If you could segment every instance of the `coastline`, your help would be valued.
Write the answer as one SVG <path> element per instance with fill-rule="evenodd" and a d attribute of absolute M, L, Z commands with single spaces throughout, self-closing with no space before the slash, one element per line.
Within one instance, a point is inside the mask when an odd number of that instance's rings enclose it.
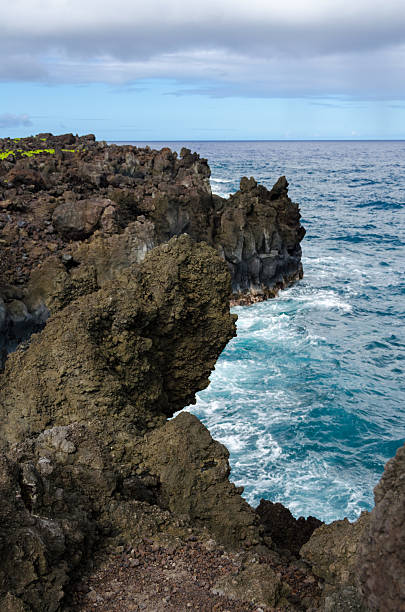
<path fill-rule="evenodd" d="M 72 596 L 74 609 L 113 608 L 129 597 L 140 609 L 153 610 L 157 604 L 176 610 L 202 604 L 221 610 L 279 609 L 286 610 L 374 609 L 386 596 L 378 579 L 369 580 L 377 564 L 391 592 L 385 609 L 396 610 L 403 599 L 402 570 L 393 572 L 404 530 L 392 531 L 391 518 L 403 508 L 403 448 L 389 464 L 376 492 L 376 508 L 353 523 L 345 520 L 322 526 L 316 520 L 294 519 L 286 508 L 268 501 L 265 513 L 254 510 L 241 496 L 242 490 L 229 482 L 228 450 L 216 441 L 196 417 L 183 412 L 170 422 L 166 419 L 195 399 L 195 393 L 209 384 L 208 377 L 226 343 L 235 335 L 234 318 L 229 312 L 231 288 L 236 289 L 235 303 L 246 305 L 266 299 L 302 277 L 300 241 L 304 234 L 297 206 L 288 197 L 285 176 L 269 191 L 252 179 L 242 178 L 239 192 L 226 201 L 210 194 L 208 164 L 186 148 L 178 158 L 170 151 L 108 149 L 92 137 L 54 136 L 48 134 L 37 137 L 48 141 L 47 150 L 33 149 L 32 138 L 26 143 L 33 155 L 9 155 L 1 161 L 2 214 L 13 219 L 2 224 L 2 249 L 8 249 L 7 281 L 27 254 L 26 272 L 20 267 L 19 288 L 4 282 L 1 307 L 3 330 L 24 336 L 22 345 L 7 358 L 0 385 L 2 458 L 0 480 L 3 499 L 2 516 L 3 575 L 0 602 L 11 611 L 60 609 L 73 577 L 90 571 Z M 193 560 L 207 568 L 200 586 Z M 107 592 L 99 584 L 110 570 L 114 576 Z M 177 583 L 184 579 L 190 601 L 185 602 Z M 90 567 L 95 551 L 100 551 L 100 567 Z M 268 281 L 261 294 L 256 293 L 262 274 Z M 108 173 L 111 161 L 127 172 Z M 144 590 L 133 587 L 137 579 L 144 582 Z M 168 591 L 161 588 L 168 569 Z M 156 569 L 148 584 L 149 565 Z M 40 332 L 30 337 L 34 323 Z M 106 167 L 98 164 L 101 153 Z"/>

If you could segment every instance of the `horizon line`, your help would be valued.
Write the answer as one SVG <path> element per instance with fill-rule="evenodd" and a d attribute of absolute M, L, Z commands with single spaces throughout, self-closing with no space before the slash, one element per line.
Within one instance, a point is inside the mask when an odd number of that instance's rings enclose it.
<path fill-rule="evenodd" d="M 405 142 L 405 138 L 370 138 L 358 139 L 336 138 L 332 138 L 312 139 L 308 138 L 296 139 L 203 139 L 199 138 L 191 139 L 192 138 L 178 139 L 165 138 L 161 139 L 127 139 L 123 140 L 113 139 L 106 139 L 107 142 L 115 142 L 119 143 L 134 142 L 153 142 L 157 143 L 162 142 Z"/>

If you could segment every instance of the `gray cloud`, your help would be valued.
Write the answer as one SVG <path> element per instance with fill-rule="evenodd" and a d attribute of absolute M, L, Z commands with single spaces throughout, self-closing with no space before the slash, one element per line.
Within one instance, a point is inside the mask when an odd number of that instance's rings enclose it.
<path fill-rule="evenodd" d="M 7 113 L 0 115 L 0 128 L 5 128 L 25 126 L 31 126 L 32 122 L 29 116 L 25 114 L 18 115 Z"/>
<path fill-rule="evenodd" d="M 14 0 L 0 8 L 0 80 L 27 80 L 54 83 L 80 83 L 103 82 L 120 85 L 143 79 L 157 78 L 174 79 L 178 84 L 174 91 L 176 95 L 190 94 L 215 96 L 253 96 L 262 97 L 335 95 L 402 98 L 405 92 L 405 3 L 401 0 L 386 0 L 382 3 L 359 0 L 354 4 L 348 0 L 306 0 L 285 0 L 284 4 L 271 0 L 207 0 L 203 3 L 192 0 L 150 0 L 146 3 L 123 0 L 112 2 L 89 0 Z"/>

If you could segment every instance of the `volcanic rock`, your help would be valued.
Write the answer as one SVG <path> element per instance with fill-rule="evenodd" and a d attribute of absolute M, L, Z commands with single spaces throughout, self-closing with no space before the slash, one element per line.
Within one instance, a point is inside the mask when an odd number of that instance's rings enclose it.
<path fill-rule="evenodd" d="M 260 503 L 256 510 L 264 529 L 264 535 L 268 538 L 280 549 L 289 551 L 298 558 L 300 549 L 310 538 L 315 529 L 322 525 L 322 521 L 311 516 L 306 519 L 302 517 L 295 519 L 288 508 L 279 503 L 274 503 L 269 500 L 261 499 Z"/>
<path fill-rule="evenodd" d="M 274 296 L 279 289 L 302 277 L 301 252 L 300 243 L 305 233 L 301 225 L 298 206 L 288 198 L 288 182 L 283 176 L 270 191 L 252 179 L 242 178 L 240 191 L 227 199 L 212 194 L 209 181 L 210 171 L 206 160 L 184 147 L 178 155 L 166 147 L 159 151 L 127 145 L 119 146 L 96 142 L 93 135 L 82 136 L 45 134 L 18 140 L 0 139 L 0 269 L 0 295 L 6 307 L 6 322 L 2 324 L 3 342 L 0 351 L 13 350 L 16 344 L 27 339 L 34 329 L 41 329 L 49 306 L 44 293 L 42 302 L 38 301 L 34 281 L 28 282 L 31 274 L 38 276 L 36 268 L 52 255 L 61 261 L 77 253 L 79 263 L 85 263 L 86 243 L 114 235 L 108 259 L 102 256 L 102 277 L 111 277 L 115 269 L 139 262 L 149 250 L 177 235 L 188 233 L 194 241 L 204 241 L 215 248 L 227 264 L 232 276 L 233 302 L 248 303 Z M 8 303 L 1 292 L 3 284 L 24 290 L 22 298 L 30 315 L 17 334 L 9 320 Z M 122 242 L 116 237 L 124 234 Z"/>
<path fill-rule="evenodd" d="M 358 562 L 358 570 L 361 586 L 368 606 L 372 611 L 384 610 L 391 612 L 405 610 L 405 446 L 401 446 L 394 457 L 386 464 L 383 476 L 374 490 L 375 506 L 370 515 L 368 528 L 364 532 L 360 547 Z"/>
<path fill-rule="evenodd" d="M 363 512 L 359 519 L 352 524 L 348 519 L 335 521 L 328 525 L 323 525 L 315 530 L 307 543 L 301 548 L 300 555 L 311 567 L 314 573 L 325 581 L 324 590 L 324 612 L 332 612 L 336 610 L 343 612 L 350 610 L 362 612 L 366 612 L 367 608 L 364 603 L 360 588 L 357 570 L 360 543 L 368 527 L 369 521 L 369 516 L 368 512 Z"/>
<path fill-rule="evenodd" d="M 174 514 L 188 516 L 194 524 L 207 527 L 217 540 L 229 546 L 241 546 L 246 540 L 252 544 L 259 544 L 260 539 L 257 518 L 248 503 L 241 498 L 240 492 L 228 479 L 230 471 L 228 459 L 230 454 L 223 445 L 213 440 L 209 432 L 196 417 L 188 413 L 181 413 L 177 417 L 147 436 L 142 452 L 144 463 L 150 474 L 156 475 L 160 484 L 159 493 L 159 504 L 171 510 Z"/>
<path fill-rule="evenodd" d="M 53 224 L 58 232 L 65 238 L 79 240 L 90 236 L 95 230 L 99 224 L 102 214 L 107 207 L 112 204 L 110 200 L 105 199 L 103 200 L 86 200 L 66 202 L 58 206 L 54 211 L 52 217 Z"/>
<path fill-rule="evenodd" d="M 18 442 L 49 427 L 83 421 L 109 442 L 118 433 L 129 440 L 134 433 L 145 432 L 151 419 L 173 415 L 178 410 L 195 401 L 195 393 L 209 384 L 208 377 L 220 352 L 235 333 L 234 316 L 229 314 L 229 276 L 221 260 L 209 246 L 195 243 L 184 235 L 153 250 L 139 267 L 127 268 L 100 290 L 78 298 L 52 317 L 41 334 L 34 336 L 26 351 L 18 350 L 10 356 L 0 383 L 0 400 L 3 424 L 1 435 L 4 442 Z"/>
<path fill-rule="evenodd" d="M 141 264 L 124 269 L 99 289 L 72 300 L 53 315 L 41 333 L 34 336 L 28 346 L 17 349 L 9 358 L 0 384 L 1 430 L 2 461 L 0 478 L 2 514 L 0 576 L 0 605 L 9 609 L 58 610 L 67 582 L 102 534 L 113 534 L 128 543 L 140 530 L 143 536 L 165 528 L 166 521 L 181 531 L 179 520 L 196 520 L 201 527 L 212 531 L 218 541 L 232 547 L 248 538 L 248 546 L 260 539 L 255 514 L 228 480 L 229 469 L 227 449 L 212 440 L 208 432 L 196 418 L 185 413 L 165 425 L 166 417 L 195 400 L 195 392 L 206 386 L 217 357 L 235 331 L 234 317 L 229 312 L 230 277 L 225 265 L 212 248 L 182 235 L 149 252 Z M 157 508 L 155 519 L 145 508 Z"/>

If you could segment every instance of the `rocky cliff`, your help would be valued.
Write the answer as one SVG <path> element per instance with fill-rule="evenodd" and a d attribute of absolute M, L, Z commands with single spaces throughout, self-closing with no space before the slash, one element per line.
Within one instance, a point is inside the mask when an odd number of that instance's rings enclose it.
<path fill-rule="evenodd" d="M 141 261 L 148 250 L 186 232 L 196 241 L 204 241 L 213 246 L 226 262 L 232 278 L 233 299 L 244 303 L 272 296 L 280 289 L 302 276 L 300 243 L 306 231 L 301 226 L 298 206 L 289 200 L 286 180 L 283 176 L 270 191 L 250 179 L 242 178 L 239 192 L 226 199 L 212 194 L 209 181 L 210 170 L 206 161 L 187 149 L 182 149 L 180 156 L 168 149 L 154 150 L 127 145 L 120 146 L 97 142 L 93 135 L 83 136 L 41 134 L 33 138 L 0 140 L 0 327 L 4 339 L 0 351 L 11 349 L 41 327 L 49 314 L 46 294 L 34 304 L 27 288 L 31 273 L 51 256 L 68 269 L 85 260 L 89 243 L 98 284 L 111 275 L 111 268 L 122 268 Z M 110 238 L 106 253 L 99 252 L 100 238 Z M 29 286 L 35 290 L 35 280 Z"/>
<path fill-rule="evenodd" d="M 374 490 L 375 508 L 369 513 L 363 512 L 357 521 L 351 523 L 346 519 L 322 526 L 315 531 L 309 540 L 301 549 L 301 556 L 312 568 L 315 574 L 324 580 L 322 610 L 329 612 L 355 610 L 362 612 L 395 612 L 405 610 L 405 447 L 403 445 L 385 467 L 384 474 Z"/>
<path fill-rule="evenodd" d="M 405 447 L 389 462 L 375 492 L 375 508 L 352 523 L 344 519 L 325 526 L 312 517 L 296 519 L 279 504 L 263 501 L 255 512 L 241 496 L 242 491 L 229 481 L 228 450 L 212 439 L 207 429 L 192 414 L 175 412 L 194 401 L 195 392 L 205 387 L 218 355 L 235 332 L 235 319 L 228 310 L 231 296 L 268 295 L 300 274 L 299 241 L 303 235 L 297 207 L 288 200 L 286 180 L 281 178 L 271 191 L 243 178 L 240 191 L 226 201 L 211 195 L 207 163 L 184 149 L 180 158 L 168 150 L 154 151 L 103 145 L 90 137 L 43 135 L 34 139 L 1 142 L 0 164 L 2 277 L 0 308 L 1 348 L 13 349 L 0 376 L 0 609 L 9 612 L 131 609 L 184 611 L 190 609 L 244 612 L 256 610 L 319 611 L 405 611 L 404 583 Z"/>
<path fill-rule="evenodd" d="M 194 401 L 195 392 L 205 387 L 218 355 L 235 332 L 235 317 L 229 313 L 231 278 L 224 262 L 212 248 L 183 235 L 149 251 L 141 262 L 111 270 L 105 278 L 95 276 L 91 258 L 67 271 L 57 259 L 48 261 L 51 303 L 53 312 L 43 329 L 9 355 L 0 382 L 0 609 L 11 612 L 91 609 L 105 598 L 93 590 L 78 609 L 75 605 L 81 595 L 71 585 L 87 571 L 94 581 L 91 563 L 94 556 L 111 564 L 110 550 L 128 553 L 125 567 L 136 568 L 148 554 L 153 567 L 144 566 L 142 581 L 149 580 L 160 561 L 157 585 L 136 593 L 136 582 L 130 581 L 132 608 L 136 599 L 147 610 L 165 609 L 168 598 L 163 586 L 169 579 L 173 551 L 179 549 L 178 564 L 189 563 L 181 575 L 182 582 L 198 553 L 198 567 L 207 566 L 205 583 L 184 587 L 198 609 L 249 610 L 278 606 L 297 611 L 298 592 L 310 602 L 317 601 L 318 585 L 308 569 L 291 567 L 271 548 L 272 538 L 265 534 L 259 516 L 241 496 L 242 491 L 229 481 L 228 449 L 214 440 L 197 418 L 185 412 L 168 421 L 179 409 Z M 115 600 L 104 609 L 122 609 L 110 586 L 103 596 Z M 112 240 L 98 236 L 97 247 L 107 253 Z M 174 597 L 171 610 L 186 610 L 184 600 Z M 152 600 L 149 607 L 144 605 L 145 597 Z"/>
<path fill-rule="evenodd" d="M 121 541 L 133 537 L 145 512 L 143 504 L 156 506 L 161 529 L 173 523 L 171 530 L 182 530 L 175 520 L 193 521 L 227 545 L 259 543 L 260 536 L 257 517 L 229 480 L 228 451 L 213 440 L 197 418 L 185 413 L 166 423 L 167 417 L 194 400 L 195 392 L 206 386 L 217 357 L 235 331 L 234 316 L 229 314 L 230 277 L 222 261 L 209 246 L 195 243 L 183 235 L 151 251 L 140 266 L 128 267 L 101 289 L 81 295 L 53 315 L 42 332 L 33 337 L 29 346 L 19 348 L 9 357 L 0 384 L 1 445 L 3 452 L 0 479 L 2 499 L 0 586 L 2 609 L 58 610 L 69 575 L 103 533 L 117 533 Z M 156 524 L 141 535 L 151 536 Z"/>

